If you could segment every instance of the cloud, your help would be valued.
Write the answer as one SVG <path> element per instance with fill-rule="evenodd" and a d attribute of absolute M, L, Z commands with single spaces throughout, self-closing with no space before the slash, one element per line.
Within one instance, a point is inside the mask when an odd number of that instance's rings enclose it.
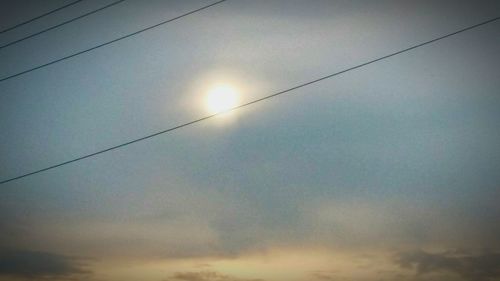
<path fill-rule="evenodd" d="M 331 281 L 335 280 L 335 276 L 334 278 L 335 272 L 321 271 L 315 271 L 311 273 L 312 277 L 318 280 L 329 281 Z"/>
<path fill-rule="evenodd" d="M 201 271 L 197 272 L 176 272 L 173 276 L 169 278 L 163 281 L 264 281 L 261 279 L 242 279 L 227 275 L 222 274 L 214 271 Z"/>
<path fill-rule="evenodd" d="M 476 281 L 485 280 L 483 281 L 492 280 L 500 277 L 500 253 L 484 253 L 480 255 L 456 255 L 447 253 L 435 254 L 427 253 L 423 251 L 416 251 L 418 252 L 402 253 L 398 255 L 397 261 L 400 266 L 404 268 L 415 268 L 418 275 L 426 274 L 436 272 L 445 271 L 458 274 L 466 280 Z"/>
<path fill-rule="evenodd" d="M 69 278 L 77 275 L 91 273 L 84 269 L 84 266 L 78 258 L 70 257 L 46 252 L 23 250 L 4 250 L 0 252 L 0 276 L 6 276 L 31 279 L 50 279 Z"/>

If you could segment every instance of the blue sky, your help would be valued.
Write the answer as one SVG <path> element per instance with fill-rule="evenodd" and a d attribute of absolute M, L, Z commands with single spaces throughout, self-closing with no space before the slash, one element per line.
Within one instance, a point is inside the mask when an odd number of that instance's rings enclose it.
<path fill-rule="evenodd" d="M 190 281 L 300 280 L 499 280 L 500 272 L 491 267 L 500 260 L 499 219 L 500 173 L 500 121 L 499 26 L 498 21 L 394 57 L 185 128 L 88 159 L 0 186 L 0 281 L 46 278 L 65 280 L 185 280 Z M 500 9 L 497 1 L 228 1 L 209 9 L 117 43 L 0 83 L 0 179 L 6 179 L 83 155 L 208 115 L 202 102 L 212 84 L 227 83 L 237 88 L 244 103 L 498 16 Z M 206 5 L 211 1 L 130 1 L 0 51 L 0 77 L 4 77 Z M 37 22 L 1 35 L 1 44 L 111 2 L 88 0 Z M 69 1 L 52 1 L 42 5 L 36 1 L 3 1 L 0 27 L 4 28 Z"/>

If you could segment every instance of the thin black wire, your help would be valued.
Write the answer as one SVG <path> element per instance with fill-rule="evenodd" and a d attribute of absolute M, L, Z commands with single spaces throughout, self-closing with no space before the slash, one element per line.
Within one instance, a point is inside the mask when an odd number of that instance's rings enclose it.
<path fill-rule="evenodd" d="M 56 12 L 68 7 L 69 7 L 82 1 L 84 0 L 77 0 L 63 6 L 50 11 L 26 21 L 15 25 L 6 29 L 0 31 L 0 34 L 7 32 L 14 29 L 32 22 L 39 19 Z"/>
<path fill-rule="evenodd" d="M 182 18 L 187 16 L 201 11 L 226 1 L 228 0 L 221 0 L 186 13 L 176 17 L 172 18 L 151 26 L 142 29 L 137 31 L 115 39 L 95 46 L 61 58 L 52 61 L 29 69 L 6 77 L 0 79 L 0 82 L 2 82 L 15 77 L 34 71 L 39 69 L 77 56 L 91 51 L 111 44 L 133 36 L 146 31 L 160 26 Z"/>
<path fill-rule="evenodd" d="M 42 169 L 22 175 L 1 181 L 0 184 L 2 184 L 23 178 L 32 175 L 56 168 L 65 165 L 88 158 L 135 143 L 163 134 L 212 118 L 220 114 L 232 111 L 284 94 L 323 80 L 331 78 L 339 75 L 374 63 L 415 49 L 463 32 L 482 26 L 500 19 L 500 17 L 497 17 L 465 28 L 436 38 L 410 47 L 369 61 L 331 74 L 287 89 L 249 102 L 240 105 L 226 111 L 210 115 L 158 132 L 136 139 L 89 154 Z"/>
<path fill-rule="evenodd" d="M 0 46 L 0 50 L 7 47 L 18 43 L 34 37 L 49 31 L 60 27 L 70 23 L 91 15 L 103 10 L 111 7 L 125 1 L 126 0 L 118 0 L 100 8 L 91 11 L 79 16 L 61 23 L 32 34 L 16 40 L 6 44 Z"/>

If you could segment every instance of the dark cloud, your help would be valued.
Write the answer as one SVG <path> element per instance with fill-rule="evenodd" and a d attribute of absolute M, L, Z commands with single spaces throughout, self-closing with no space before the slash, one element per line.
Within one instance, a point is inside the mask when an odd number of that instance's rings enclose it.
<path fill-rule="evenodd" d="M 312 277 L 318 280 L 328 281 L 332 281 L 335 280 L 335 277 L 333 276 L 335 273 L 336 272 L 320 271 L 315 271 L 311 273 Z"/>
<path fill-rule="evenodd" d="M 42 279 L 46 278 L 51 280 L 56 279 L 73 277 L 77 275 L 87 274 L 91 272 L 84 269 L 84 265 L 80 259 L 51 253 L 35 251 L 19 250 L 2 250 L 0 253 L 0 276 L 7 276 L 32 279 Z"/>
<path fill-rule="evenodd" d="M 445 253 L 439 254 L 433 254 L 422 251 L 407 253 L 403 253 L 398 256 L 398 264 L 405 268 L 414 268 L 418 275 L 442 271 L 452 272 L 458 274 L 466 280 L 477 281 L 484 280 L 482 281 L 492 280 L 500 277 L 500 253 L 485 253 L 478 255 L 461 255 Z"/>
<path fill-rule="evenodd" d="M 197 272 L 176 272 L 173 276 L 163 281 L 265 281 L 260 279 L 243 279 L 234 277 L 227 275 L 222 274 L 214 271 L 201 271 Z"/>

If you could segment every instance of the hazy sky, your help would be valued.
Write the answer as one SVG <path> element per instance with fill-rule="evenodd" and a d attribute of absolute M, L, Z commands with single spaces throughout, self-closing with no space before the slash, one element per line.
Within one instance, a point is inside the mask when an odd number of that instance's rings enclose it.
<path fill-rule="evenodd" d="M 0 185 L 0 280 L 165 281 L 421 281 L 500 281 L 500 203 L 500 20 L 478 28 L 195 125 L 49 171 Z M 116 145 L 208 115 L 203 99 L 213 84 L 231 84 L 240 94 L 241 104 L 499 16 L 500 1 L 412 0 L 355 1 L 229 0 L 221 4 L 122 41 L 0 83 L 0 181 Z M 93 46 L 207 5 L 215 1 L 126 0 L 118 5 L 0 51 L 0 79 L 10 75 Z M 0 5 L 0 31 L 72 1 L 1 0 Z M 1 45 L 105 5 L 113 1 L 87 0 L 0 36 Z"/>

